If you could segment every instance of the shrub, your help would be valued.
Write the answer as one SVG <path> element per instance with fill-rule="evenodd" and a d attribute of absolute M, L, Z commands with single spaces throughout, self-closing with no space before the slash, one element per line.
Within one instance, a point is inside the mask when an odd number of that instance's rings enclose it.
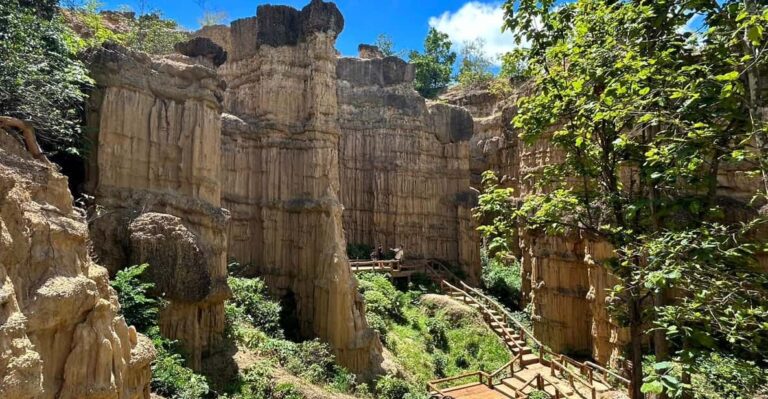
<path fill-rule="evenodd" d="M 379 399 L 405 399 L 407 395 L 411 392 L 411 386 L 404 380 L 392 375 L 388 375 L 380 378 L 376 385 L 376 392 Z"/>
<path fill-rule="evenodd" d="M 757 365 L 753 362 L 738 359 L 711 352 L 708 359 L 699 362 L 700 375 L 694 377 L 694 388 L 697 397 L 708 399 L 735 399 L 751 397 L 756 397 L 760 388 L 768 386 L 768 370 Z"/>
<path fill-rule="evenodd" d="M 179 399 L 192 399 L 201 398 L 208 394 L 210 390 L 206 379 L 189 368 L 185 366 L 185 362 L 175 342 L 162 337 L 159 332 L 157 317 L 163 301 L 152 297 L 147 293 L 154 288 L 154 284 L 142 281 L 141 277 L 149 266 L 145 264 L 137 266 L 132 266 L 118 272 L 110 284 L 117 293 L 123 315 L 127 323 L 136 327 L 138 331 L 145 334 L 152 339 L 157 355 L 151 366 L 152 372 L 151 386 L 154 392 L 167 396 Z"/>
<path fill-rule="evenodd" d="M 154 288 L 154 284 L 142 281 L 141 277 L 150 265 L 144 264 L 142 265 L 132 266 L 117 272 L 115 277 L 111 282 L 112 287 L 117 293 L 123 315 L 126 320 L 127 324 L 135 326 L 137 331 L 144 332 L 157 325 L 157 320 L 162 301 L 149 296 L 148 292 Z"/>
<path fill-rule="evenodd" d="M 267 298 L 266 293 L 266 287 L 263 281 L 259 279 L 252 279 L 229 277 L 228 282 L 233 294 L 230 304 L 234 306 L 228 310 L 228 316 L 234 318 L 234 321 L 240 320 L 244 320 L 255 327 L 274 337 L 282 337 L 283 335 L 280 325 L 280 304 Z"/>
<path fill-rule="evenodd" d="M 447 350 L 448 348 L 448 339 L 446 334 L 449 328 L 445 318 L 439 314 L 434 317 L 427 319 L 426 325 L 430 340 L 436 348 Z"/>
<path fill-rule="evenodd" d="M 359 287 L 360 292 L 364 295 L 366 303 L 366 310 L 380 316 L 385 320 L 390 320 L 399 322 L 405 320 L 403 310 L 406 300 L 406 296 L 394 286 L 388 278 L 382 274 L 370 273 L 364 273 L 358 276 Z"/>
<path fill-rule="evenodd" d="M 539 390 L 535 390 L 528 394 L 528 398 L 531 399 L 550 399 L 551 397 L 547 392 Z"/>
<path fill-rule="evenodd" d="M 446 377 L 446 370 L 448 361 L 446 357 L 443 353 L 438 353 L 434 354 L 433 361 L 434 371 L 434 375 L 439 378 L 443 378 Z"/>
<path fill-rule="evenodd" d="M 204 376 L 196 374 L 190 369 L 185 366 L 185 362 L 182 356 L 175 352 L 173 342 L 162 339 L 156 336 L 153 340 L 157 351 L 157 356 L 151 366 L 152 372 L 152 378 L 151 385 L 153 392 L 169 397 L 177 399 L 194 399 L 206 397 L 210 390 L 207 382 Z"/>
<path fill-rule="evenodd" d="M 522 284 L 521 272 L 519 263 L 515 261 L 514 265 L 508 266 L 496 258 L 490 258 L 484 257 L 484 265 L 481 278 L 483 285 L 488 292 L 509 308 L 517 311 L 520 307 L 520 300 Z"/>

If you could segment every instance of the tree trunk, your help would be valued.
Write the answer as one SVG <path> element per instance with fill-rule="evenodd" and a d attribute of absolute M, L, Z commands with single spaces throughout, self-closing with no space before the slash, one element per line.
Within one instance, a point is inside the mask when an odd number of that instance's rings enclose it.
<path fill-rule="evenodd" d="M 642 313 L 640 300 L 636 294 L 632 294 L 628 304 L 629 310 L 631 357 L 632 366 L 630 378 L 630 399 L 643 399 L 644 395 L 641 391 L 643 380 L 642 362 L 643 356 L 643 346 L 642 341 L 643 337 L 642 318 Z"/>

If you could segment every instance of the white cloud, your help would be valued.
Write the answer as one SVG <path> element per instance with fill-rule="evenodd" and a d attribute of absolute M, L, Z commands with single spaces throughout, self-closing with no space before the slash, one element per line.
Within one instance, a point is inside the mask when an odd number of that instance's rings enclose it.
<path fill-rule="evenodd" d="M 455 49 L 459 50 L 464 42 L 479 39 L 484 40 L 486 53 L 493 58 L 495 62 L 501 64 L 497 56 L 512 50 L 516 47 L 513 34 L 508 31 L 502 33 L 501 29 L 504 22 L 504 12 L 500 3 L 485 3 L 477 1 L 470 1 L 462 6 L 457 12 L 446 12 L 439 16 L 429 18 L 429 26 L 449 35 Z"/>

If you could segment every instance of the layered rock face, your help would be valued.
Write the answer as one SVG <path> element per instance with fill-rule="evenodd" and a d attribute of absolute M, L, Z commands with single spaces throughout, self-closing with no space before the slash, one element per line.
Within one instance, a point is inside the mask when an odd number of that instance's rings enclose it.
<path fill-rule="evenodd" d="M 337 65 L 339 122 L 342 135 L 340 147 L 341 198 L 344 205 L 344 226 L 348 241 L 353 243 L 403 247 L 408 257 L 437 258 L 461 265 L 472 281 L 479 276 L 479 240 L 471 215 L 471 208 L 476 205 L 476 193 L 470 190 L 470 141 L 473 131 L 473 118 L 464 108 L 439 103 L 427 103 L 413 88 L 414 68 L 396 57 L 382 57 L 369 46 L 361 46 L 361 58 L 340 58 Z"/>
<path fill-rule="evenodd" d="M 256 17 L 235 21 L 231 29 L 229 59 L 218 71 L 228 84 L 225 107 L 229 115 L 223 116 L 222 165 L 222 203 L 233 213 L 229 234 L 229 255 L 250 266 L 250 272 L 263 277 L 273 294 L 282 299 L 284 308 L 299 322 L 297 334 L 303 337 L 319 337 L 332 345 L 339 363 L 358 373 L 375 373 L 381 361 L 381 347 L 377 334 L 366 325 L 363 300 L 359 295 L 347 260 L 342 220 L 343 207 L 340 200 L 339 155 L 340 128 L 338 118 L 335 39 L 343 27 L 343 17 L 332 3 L 314 1 L 301 11 L 281 6 L 260 6 Z"/>
<path fill-rule="evenodd" d="M 0 129 L 0 285 L 0 397 L 10 399 L 47 398 L 98 399 L 149 399 L 150 363 L 154 357 L 154 349 L 149 339 L 136 333 L 134 327 L 128 327 L 119 313 L 117 298 L 109 283 L 107 271 L 93 262 L 88 253 L 88 232 L 83 215 L 74 209 L 66 178 L 49 165 L 34 160 L 19 143 Z"/>
<path fill-rule="evenodd" d="M 523 303 L 531 303 L 533 328 L 537 338 L 556 352 L 573 353 L 591 356 L 600 363 L 619 367 L 623 348 L 628 341 L 627 329 L 621 327 L 608 313 L 605 301 L 607 292 L 617 281 L 602 264 L 611 257 L 612 251 L 607 244 L 592 242 L 577 231 L 560 238 L 529 231 L 522 231 L 518 239 L 519 246 L 514 254 L 520 259 L 523 285 Z M 473 184 L 480 186 L 479 174 L 487 169 L 499 173 L 503 186 L 513 188 L 518 200 L 536 192 L 535 182 L 530 176 L 548 165 L 561 161 L 561 154 L 545 137 L 529 145 L 520 144 L 510 124 L 516 113 L 515 101 L 530 89 L 525 85 L 517 88 L 510 98 L 501 99 L 487 90 L 477 89 L 467 91 L 457 90 L 448 93 L 442 98 L 447 102 L 463 106 L 472 111 L 475 118 L 475 129 L 471 144 Z"/>
<path fill-rule="evenodd" d="M 149 273 L 158 291 L 169 303 L 160 316 L 160 331 L 168 338 L 180 340 L 191 357 L 191 366 L 199 368 L 204 354 L 211 349 L 224 329 L 224 301 L 228 296 L 226 261 L 226 229 L 229 214 L 221 208 L 220 163 L 221 123 L 220 119 L 224 85 L 211 68 L 187 57 L 154 58 L 116 46 L 106 45 L 88 55 L 88 63 L 98 87 L 91 96 L 88 122 L 94 144 L 88 166 L 87 191 L 96 198 L 90 230 L 97 243 L 93 250 L 112 273 L 131 264 L 150 263 Z"/>

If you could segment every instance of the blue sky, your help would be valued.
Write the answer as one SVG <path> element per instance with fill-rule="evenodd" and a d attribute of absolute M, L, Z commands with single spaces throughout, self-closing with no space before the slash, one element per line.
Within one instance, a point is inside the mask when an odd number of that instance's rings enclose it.
<path fill-rule="evenodd" d="M 356 55 L 358 43 L 373 43 L 379 34 L 385 33 L 391 36 L 398 49 L 421 49 L 424 38 L 430 27 L 434 26 L 450 35 L 457 48 L 465 41 L 480 38 L 485 39 L 488 55 L 495 55 L 512 48 L 513 42 L 511 34 L 501 34 L 502 13 L 500 7 L 502 1 L 438 0 L 337 0 L 336 3 L 345 17 L 345 28 L 337 43 L 337 48 L 345 55 Z M 198 29 L 202 10 L 195 0 L 144 0 L 154 9 L 159 9 L 167 17 L 175 20 L 188 29 Z M 300 8 L 309 3 L 309 0 L 207 0 L 207 8 L 216 11 L 225 12 L 231 20 L 255 15 L 257 6 L 263 4 L 282 4 Z M 104 9 L 116 9 L 123 4 L 137 10 L 140 0 L 100 0 L 105 4 Z"/>

